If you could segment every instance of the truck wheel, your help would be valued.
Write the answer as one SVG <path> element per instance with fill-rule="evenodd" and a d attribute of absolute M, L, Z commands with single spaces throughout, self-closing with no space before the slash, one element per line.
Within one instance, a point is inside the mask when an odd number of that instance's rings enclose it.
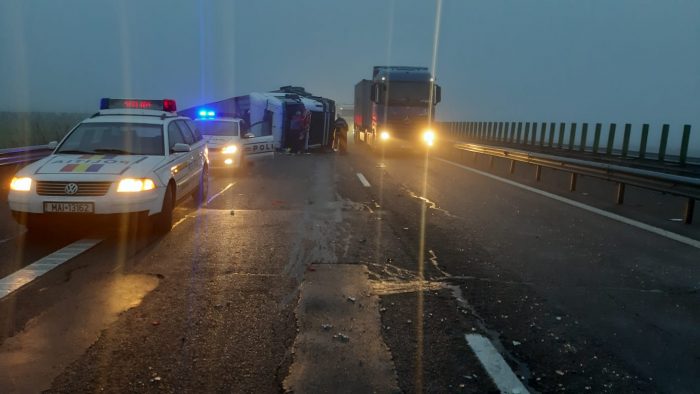
<path fill-rule="evenodd" d="M 208 168 L 204 167 L 200 178 L 198 182 L 198 185 L 193 192 L 192 197 L 197 207 L 201 206 L 206 200 L 208 196 L 209 181 L 208 174 Z"/>
<path fill-rule="evenodd" d="M 164 197 L 161 212 L 154 217 L 154 230 L 156 234 L 161 235 L 166 234 L 171 231 L 172 227 L 172 221 L 174 205 L 175 201 L 174 192 L 172 185 L 168 185 Z"/>

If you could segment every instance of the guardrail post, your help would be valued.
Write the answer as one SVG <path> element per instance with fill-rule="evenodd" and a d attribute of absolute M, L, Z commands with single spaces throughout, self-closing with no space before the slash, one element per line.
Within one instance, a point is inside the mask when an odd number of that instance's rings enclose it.
<path fill-rule="evenodd" d="M 522 122 L 518 122 L 517 134 L 517 138 L 515 142 L 519 144 L 521 142 L 521 138 L 522 124 L 523 126 Z"/>
<path fill-rule="evenodd" d="M 540 165 L 536 165 L 535 178 L 536 181 L 540 181 L 541 179 L 541 171 L 542 167 Z"/>
<path fill-rule="evenodd" d="M 511 143 L 512 143 L 514 138 L 516 125 L 516 122 L 511 122 L 511 126 L 509 138 L 508 142 Z"/>
<path fill-rule="evenodd" d="M 568 149 L 573 151 L 574 147 L 577 126 L 576 122 L 572 122 L 570 128 L 570 132 Z"/>
<path fill-rule="evenodd" d="M 537 144 L 536 143 L 537 127 L 537 122 L 533 122 L 532 127 L 532 135 L 530 144 L 533 145 Z"/>
<path fill-rule="evenodd" d="M 598 153 L 599 146 L 600 142 L 600 137 L 601 133 L 602 125 L 601 123 L 596 123 L 594 138 L 593 151 L 593 153 Z"/>
<path fill-rule="evenodd" d="M 570 178 L 570 184 L 569 191 L 573 192 L 574 191 L 576 190 L 577 182 L 577 174 L 575 173 L 571 173 Z"/>
<path fill-rule="evenodd" d="M 513 174 L 515 170 L 515 160 L 512 160 L 511 158 L 509 172 L 511 174 Z"/>
<path fill-rule="evenodd" d="M 550 124 L 550 128 L 548 145 L 549 147 L 553 147 L 554 140 L 554 136 L 556 124 L 553 122 L 551 123 Z"/>
<path fill-rule="evenodd" d="M 688 198 L 686 204 L 683 217 L 683 220 L 685 224 L 692 224 L 692 221 L 694 213 L 695 199 L 693 198 Z"/>
<path fill-rule="evenodd" d="M 625 188 L 625 184 L 623 183 L 618 183 L 616 198 L 616 204 L 620 205 L 623 204 L 624 200 Z"/>
<path fill-rule="evenodd" d="M 561 149 L 563 145 L 564 136 L 565 130 L 565 123 L 560 123 L 559 133 L 558 138 L 557 148 Z"/>
<path fill-rule="evenodd" d="M 641 159 L 645 159 L 647 145 L 649 130 L 649 124 L 643 124 L 641 138 L 640 144 L 639 153 L 638 157 Z"/>
<path fill-rule="evenodd" d="M 523 143 L 526 144 L 528 143 L 530 131 L 530 122 L 526 122 L 525 127 L 525 131 Z"/>
<path fill-rule="evenodd" d="M 628 154 L 629 146 L 629 141 L 631 133 L 631 125 L 630 123 L 626 123 L 625 125 L 623 141 L 622 151 L 621 153 L 623 158 L 626 158 Z"/>
<path fill-rule="evenodd" d="M 662 131 L 661 138 L 658 155 L 658 160 L 660 161 L 664 161 L 666 152 L 668 138 L 669 132 L 669 125 L 665 123 L 662 127 Z"/>
<path fill-rule="evenodd" d="M 616 131 L 616 124 L 614 123 L 610 123 L 608 138 L 606 150 L 606 155 L 612 155 L 612 153 L 614 142 Z"/>
<path fill-rule="evenodd" d="M 494 122 L 489 122 L 489 138 L 490 140 L 494 140 L 495 138 L 495 129 L 496 123 Z"/>
<path fill-rule="evenodd" d="M 582 131 L 579 149 L 579 151 L 584 152 L 586 147 L 587 141 L 588 123 L 583 123 L 582 126 Z"/>
<path fill-rule="evenodd" d="M 540 126 L 540 141 L 539 145 L 541 146 L 545 146 L 544 145 L 546 130 L 546 126 L 547 126 L 546 122 L 542 122 Z"/>
<path fill-rule="evenodd" d="M 496 129 L 495 136 L 497 141 L 500 141 L 501 139 L 501 133 L 503 122 L 498 122 L 496 125 Z"/>
<path fill-rule="evenodd" d="M 486 139 L 489 140 L 491 139 L 492 126 L 493 122 L 487 122 L 486 127 Z"/>
<path fill-rule="evenodd" d="M 687 158 L 688 147 L 689 143 L 690 135 L 691 125 L 684 125 L 682 139 L 680 154 L 679 161 L 681 166 L 685 166 Z"/>

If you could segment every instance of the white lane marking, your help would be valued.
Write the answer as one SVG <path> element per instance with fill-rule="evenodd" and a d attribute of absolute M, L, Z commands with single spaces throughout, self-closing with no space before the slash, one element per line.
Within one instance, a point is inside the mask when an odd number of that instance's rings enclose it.
<path fill-rule="evenodd" d="M 220 196 L 226 191 L 235 185 L 235 182 L 231 182 L 233 183 L 230 183 L 223 189 L 208 199 L 205 205 L 209 205 L 212 201 Z M 189 215 L 189 214 L 180 219 L 172 225 L 172 229 L 176 228 L 179 225 L 185 221 L 189 218 L 196 217 L 196 215 Z"/>
<path fill-rule="evenodd" d="M 356 173 L 357 176 L 360 181 L 364 187 L 371 187 L 370 183 L 368 181 L 362 173 Z"/>
<path fill-rule="evenodd" d="M 439 158 L 434 159 L 492 179 L 500 181 L 508 184 L 561 202 L 608 218 L 664 237 L 700 249 L 700 241 L 656 227 L 616 214 L 597 208 L 554 194 L 525 185 L 506 179 L 472 168 L 447 160 Z"/>
<path fill-rule="evenodd" d="M 465 338 L 484 368 L 491 378 L 501 393 L 518 393 L 523 394 L 529 392 L 520 381 L 508 365 L 489 340 L 481 335 L 477 334 L 466 334 Z"/>
<path fill-rule="evenodd" d="M 1 299 L 28 283 L 43 275 L 47 272 L 66 262 L 97 245 L 103 240 L 99 239 L 82 239 L 71 244 L 9 275 L 4 278 L 0 279 L 0 299 Z"/>
<path fill-rule="evenodd" d="M 226 191 L 235 185 L 235 182 L 231 182 L 233 183 L 229 183 L 226 187 L 216 194 L 207 200 L 207 205 L 224 193 Z"/>

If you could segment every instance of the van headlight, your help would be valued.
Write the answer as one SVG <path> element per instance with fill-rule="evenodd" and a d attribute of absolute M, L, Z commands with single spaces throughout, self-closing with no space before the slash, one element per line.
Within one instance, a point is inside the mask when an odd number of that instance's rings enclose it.
<path fill-rule="evenodd" d="M 225 154 L 235 154 L 238 150 L 238 149 L 237 145 L 228 145 L 222 149 L 222 153 Z"/>
<path fill-rule="evenodd" d="M 380 139 L 384 141 L 388 140 L 390 137 L 390 133 L 387 131 L 385 130 L 380 132 Z"/>
<path fill-rule="evenodd" d="M 32 179 L 28 177 L 13 177 L 10 184 L 10 189 L 14 191 L 21 191 L 26 192 L 31 190 Z"/>
<path fill-rule="evenodd" d="M 428 129 L 423 132 L 423 133 L 422 137 L 424 141 L 428 146 L 432 146 L 434 143 L 435 138 L 435 134 L 433 130 L 429 129 Z"/>
<path fill-rule="evenodd" d="M 151 190 L 155 188 L 154 182 L 150 179 L 140 179 L 126 178 L 119 181 L 117 192 L 127 192 L 125 193 L 134 192 L 139 192 L 144 191 Z"/>

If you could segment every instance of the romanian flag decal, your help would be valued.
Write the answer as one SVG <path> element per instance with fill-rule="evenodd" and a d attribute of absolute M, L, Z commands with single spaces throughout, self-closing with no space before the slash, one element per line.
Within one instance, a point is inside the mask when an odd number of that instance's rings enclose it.
<path fill-rule="evenodd" d="M 59 172 L 98 172 L 103 166 L 103 164 L 66 164 Z"/>

